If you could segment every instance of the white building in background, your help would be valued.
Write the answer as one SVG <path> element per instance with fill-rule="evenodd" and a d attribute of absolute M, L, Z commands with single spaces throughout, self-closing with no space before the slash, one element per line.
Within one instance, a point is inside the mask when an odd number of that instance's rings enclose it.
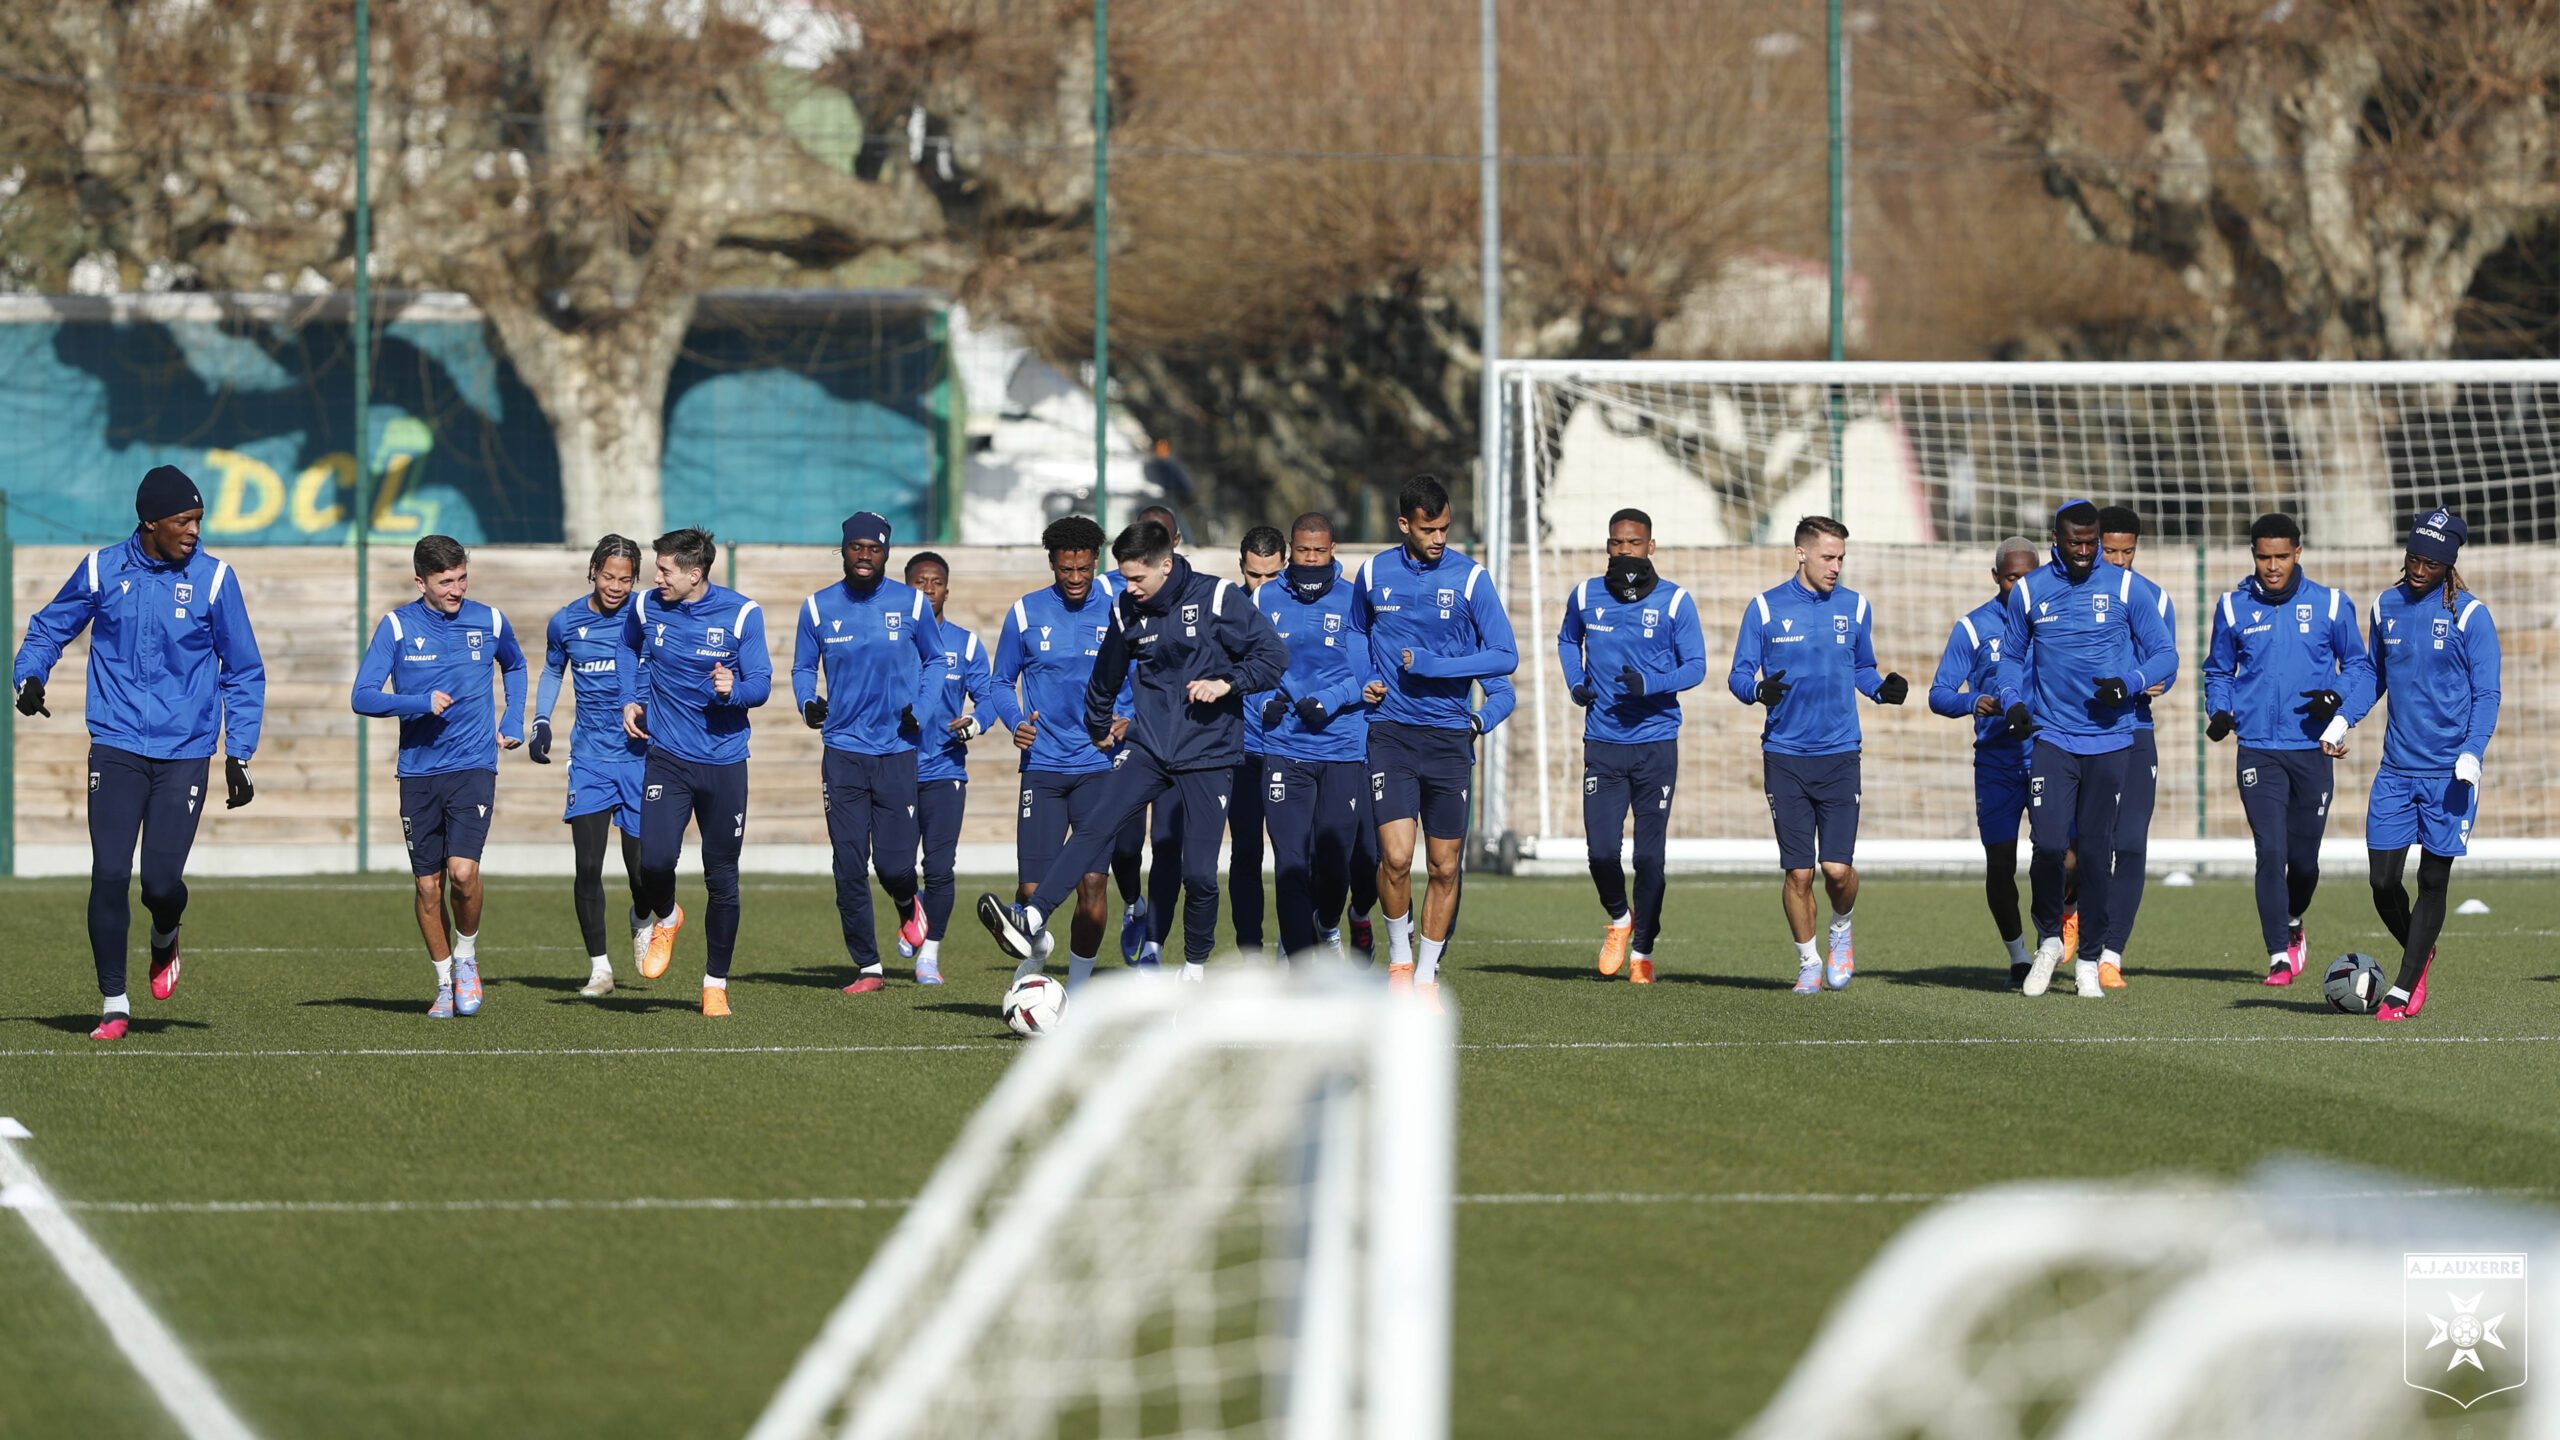
<path fill-rule="evenodd" d="M 1030 349 L 1016 330 L 997 322 L 979 326 L 957 305 L 950 312 L 951 345 L 968 407 L 967 436 L 958 519 L 961 543 L 1030 544 L 1049 522 L 1069 513 L 1091 513 L 1094 476 L 1095 401 L 1090 388 L 1056 369 Z M 1124 414 L 1114 411 L 1106 443 L 1111 533 L 1130 522 L 1138 509 L 1165 499 L 1164 489 L 1145 475 L 1153 441 Z"/>

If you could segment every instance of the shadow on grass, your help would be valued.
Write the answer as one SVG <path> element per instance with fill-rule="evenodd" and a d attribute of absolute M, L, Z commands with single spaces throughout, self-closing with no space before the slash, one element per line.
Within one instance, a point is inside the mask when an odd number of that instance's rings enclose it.
<path fill-rule="evenodd" d="M 1918 969 L 1870 972 L 1891 983 L 1899 985 L 1962 989 L 2004 993 L 2010 990 L 2007 966 L 1995 967 L 1984 965 L 1943 965 Z"/>
<path fill-rule="evenodd" d="M 2227 1008 L 2272 1009 L 2304 1014 L 2330 1013 L 2334 1009 L 2323 1000 L 2309 1000 L 2278 999 L 2264 996 L 2256 996 L 2232 1000 Z"/>
<path fill-rule="evenodd" d="M 857 973 L 849 966 L 803 967 L 788 971 L 763 971 L 733 975 L 733 981 L 765 985 L 779 985 L 817 989 L 840 989 L 852 981 L 847 977 Z"/>
<path fill-rule="evenodd" d="M 1769 976 L 1657 971 L 1658 983 L 1717 986 L 1731 988 L 1784 991 L 1792 989 L 1793 981 Z"/>
<path fill-rule="evenodd" d="M 1469 972 L 1509 974 L 1556 981 L 1619 984 L 1627 983 L 1622 975 L 1617 977 L 1602 977 L 1593 966 L 1544 966 L 1513 964 L 1485 964 L 1464 967 Z M 1700 977 L 1662 976 L 1663 979 L 1694 979 Z"/>
<path fill-rule="evenodd" d="M 609 996 L 589 998 L 571 995 L 561 997 L 548 1003 L 588 1007 L 627 1014 L 644 1014 L 657 1011 L 697 1012 L 700 1008 L 700 1000 L 673 996 L 631 995 L 618 992 Z"/>
<path fill-rule="evenodd" d="M 85 1036 L 100 1024 L 100 1015 L 94 1013 L 47 1016 L 20 1016 L 13 1019 L 58 1031 Z M 211 1029 L 209 1022 L 161 1017 L 134 1016 L 129 1018 L 128 1033 L 135 1035 L 152 1035 L 182 1029 Z"/>
<path fill-rule="evenodd" d="M 2152 977 L 2227 982 L 2263 982 L 2264 971 L 2241 968 L 2165 968 L 2127 965 L 2127 973 L 2130 978 Z"/>
<path fill-rule="evenodd" d="M 397 999 L 359 996 L 314 999 L 297 1002 L 300 1007 L 324 1007 L 368 1009 L 388 1013 L 423 1015 L 427 1008 L 427 1001 L 411 998 Z"/>
<path fill-rule="evenodd" d="M 588 983 L 585 979 L 562 976 L 535 975 L 531 976 L 488 976 L 486 983 L 491 986 L 515 986 L 560 992 L 575 992 Z"/>

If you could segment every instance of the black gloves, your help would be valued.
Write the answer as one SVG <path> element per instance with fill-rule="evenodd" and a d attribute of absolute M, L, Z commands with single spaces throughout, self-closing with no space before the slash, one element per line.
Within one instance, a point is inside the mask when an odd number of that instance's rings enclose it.
<path fill-rule="evenodd" d="M 1757 685 L 1756 700 L 1765 707 L 1775 707 L 1793 688 L 1783 682 L 1786 671 L 1780 670 L 1765 674 Z"/>
<path fill-rule="evenodd" d="M 537 718 L 534 723 L 532 735 L 528 743 L 528 754 L 533 763 L 545 765 L 549 764 L 553 738 L 551 723 L 548 719 Z"/>
<path fill-rule="evenodd" d="M 32 716 L 39 714 L 49 716 L 50 712 L 45 703 L 45 686 L 41 680 L 31 677 L 24 682 L 19 691 L 16 701 L 16 708 L 21 715 Z"/>
<path fill-rule="evenodd" d="M 2096 684 L 2096 698 L 2103 703 L 2120 705 L 2128 702 L 2129 692 L 2122 677 L 2108 676 L 2099 679 Z"/>
<path fill-rule="evenodd" d="M 1291 707 L 1286 698 L 1274 692 L 1264 705 L 1261 712 L 1261 725 L 1266 732 L 1275 729 L 1284 723 Z"/>
<path fill-rule="evenodd" d="M 1627 695 L 1634 697 L 1640 697 L 1646 694 L 1646 684 L 1644 675 L 1630 664 L 1622 668 L 1619 679 Z"/>
<path fill-rule="evenodd" d="M 2236 720 L 2232 713 L 2226 710 L 2214 712 L 2210 717 L 2206 733 L 2210 741 L 2219 742 L 2228 737 L 2236 726 Z"/>
<path fill-rule="evenodd" d="M 2325 727 L 2343 705 L 2343 697 L 2333 690 L 2316 689 L 2299 692 L 2301 697 L 2311 702 L 2308 708 L 2309 717 L 2314 724 Z"/>
<path fill-rule="evenodd" d="M 821 696 L 804 703 L 801 708 L 804 721 L 808 728 L 817 729 L 822 727 L 828 715 L 828 701 Z"/>
<path fill-rule="evenodd" d="M 1301 697 L 1293 707 L 1303 726 L 1312 732 L 1323 729 L 1329 719 L 1319 699 L 1313 696 Z"/>
<path fill-rule="evenodd" d="M 226 809 L 236 809 L 251 803 L 255 792 L 245 761 L 237 757 L 226 757 L 225 773 L 227 793 Z"/>
<path fill-rule="evenodd" d="M 1596 686 L 1586 677 L 1584 681 L 1571 688 L 1570 695 L 1572 700 L 1578 706 L 1587 708 L 1595 702 L 1598 694 Z"/>
<path fill-rule="evenodd" d="M 921 726 L 914 713 L 912 706 L 904 706 L 900 712 L 899 734 L 905 737 L 921 737 Z"/>
<path fill-rule="evenodd" d="M 1875 698 L 1878 703 L 1886 705 L 1902 705 L 1907 698 L 1909 687 L 1908 680 L 1897 672 L 1887 674 L 1881 682 Z"/>
<path fill-rule="evenodd" d="M 2006 737 L 2012 739 L 2022 739 L 2034 733 L 2040 728 L 2034 723 L 2029 707 L 2023 703 L 2011 705 L 2006 713 Z"/>

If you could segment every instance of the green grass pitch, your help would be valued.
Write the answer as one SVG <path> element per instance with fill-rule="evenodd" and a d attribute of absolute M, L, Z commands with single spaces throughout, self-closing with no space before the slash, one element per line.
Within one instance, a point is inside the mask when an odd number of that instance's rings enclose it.
<path fill-rule="evenodd" d="M 1009 969 L 965 917 L 955 924 L 945 986 L 850 998 L 825 882 L 751 878 L 731 1021 L 697 1015 L 698 926 L 667 979 L 588 1003 L 566 882 L 493 882 L 485 923 L 488 1008 L 478 1019 L 427 1022 L 428 979 L 399 879 L 200 883 L 184 982 L 172 1003 L 141 1002 L 137 1036 L 98 1047 L 79 881 L 0 884 L 0 1110 L 32 1127 L 25 1152 L 254 1426 L 269 1435 L 735 1436 L 745 1429 L 899 1209 L 208 1209 L 210 1203 L 875 1199 L 910 1197 L 1016 1050 L 994 1008 Z M 1600 913 L 1583 881 L 1473 879 L 1449 977 L 1462 1017 L 1454 1430 L 1461 1436 L 1725 1434 L 1759 1408 L 1857 1270 L 1932 1197 L 2011 1178 L 2236 1172 L 2275 1152 L 2310 1153 L 2468 1186 L 2560 1190 L 2558 1050 L 2560 897 L 2548 883 L 2462 879 L 2454 895 L 2486 898 L 2493 913 L 2450 920 L 2429 1012 L 2400 1028 L 2327 1012 L 2313 982 L 2267 991 L 2246 886 L 2150 887 L 2125 991 L 2099 1002 L 2009 995 L 1975 882 L 1872 879 L 1859 910 L 1860 976 L 1846 993 L 1796 997 L 1773 878 L 1676 880 L 1658 986 L 1603 982 L 1590 969 Z M 0 1434 L 120 1436 L 175 1433 L 23 1224 L 0 1214 Z M 2358 877 L 2340 877 L 2311 916 L 2317 954 L 2386 949 Z"/>

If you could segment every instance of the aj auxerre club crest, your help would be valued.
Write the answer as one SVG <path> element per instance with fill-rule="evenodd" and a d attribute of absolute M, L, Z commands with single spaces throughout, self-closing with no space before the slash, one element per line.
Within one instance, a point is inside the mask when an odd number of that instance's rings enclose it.
<path fill-rule="evenodd" d="M 1834 619 L 1836 632 L 1844 634 L 1851 629 L 1851 618 L 1846 615 L 1836 615 Z"/>
<path fill-rule="evenodd" d="M 1196 625 L 1200 608 L 1197 604 L 1186 604 L 1181 609 L 1181 623 L 1188 625 Z"/>
<path fill-rule="evenodd" d="M 2405 1384 L 2442 1396 L 2465 1409 L 2490 1396 L 2521 1387 L 2528 1381 L 2527 1255 L 2511 1254 L 2404 1254 L 2402 1367 Z"/>
<path fill-rule="evenodd" d="M 1654 627 L 1660 625 L 1660 611 L 1655 608 L 1645 608 L 1642 612 L 1642 625 L 1646 627 Z"/>
<path fill-rule="evenodd" d="M 176 582 L 173 588 L 175 602 L 181 605 L 192 604 L 193 588 L 192 582 Z"/>
<path fill-rule="evenodd" d="M 894 634 L 900 630 L 902 619 L 902 615 L 894 610 L 885 613 L 884 617 L 886 630 Z"/>
<path fill-rule="evenodd" d="M 1437 593 L 1437 604 L 1446 607 L 1454 605 L 1458 594 L 1454 588 L 1440 588 Z"/>
<path fill-rule="evenodd" d="M 724 643 L 727 632 L 723 627 L 709 627 L 706 631 L 706 644 L 711 647 L 719 647 Z"/>
<path fill-rule="evenodd" d="M 2108 618 L 2110 597 L 2102 591 L 2092 594 L 2093 620 L 2103 624 Z"/>
<path fill-rule="evenodd" d="M 476 630 L 466 631 L 466 645 L 473 650 L 481 649 L 483 642 L 483 632 Z"/>
<path fill-rule="evenodd" d="M 1330 614 L 1325 615 L 1323 628 L 1328 633 L 1338 633 L 1341 625 L 1341 615 Z"/>

